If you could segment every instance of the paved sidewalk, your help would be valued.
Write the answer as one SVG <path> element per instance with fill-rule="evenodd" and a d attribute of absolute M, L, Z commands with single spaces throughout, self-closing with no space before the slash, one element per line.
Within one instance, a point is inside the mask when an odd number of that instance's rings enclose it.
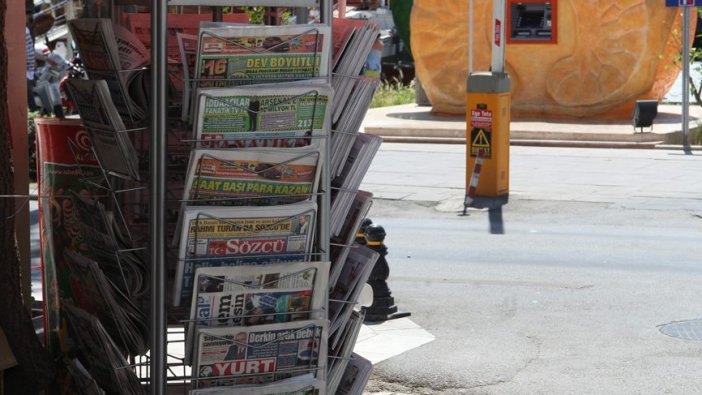
<path fill-rule="evenodd" d="M 680 144 L 682 133 L 681 115 L 682 107 L 678 105 L 662 105 L 658 106 L 658 113 L 652 129 L 644 128 L 644 132 L 635 131 L 630 120 L 583 120 L 575 121 L 553 120 L 518 120 L 511 122 L 510 136 L 512 145 L 642 148 L 652 148 L 659 145 Z M 369 110 L 364 120 L 363 127 L 366 133 L 383 136 L 386 142 L 444 143 L 464 144 L 466 124 L 465 116 L 453 116 L 435 115 L 431 113 L 431 107 L 421 107 L 414 104 L 378 108 Z M 702 121 L 702 107 L 690 106 L 690 129 L 696 128 Z"/>

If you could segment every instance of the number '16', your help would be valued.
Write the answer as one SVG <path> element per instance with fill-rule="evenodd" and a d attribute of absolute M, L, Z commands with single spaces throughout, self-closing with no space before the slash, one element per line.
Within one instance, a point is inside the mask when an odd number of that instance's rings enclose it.
<path fill-rule="evenodd" d="M 205 60 L 203 64 L 204 72 L 205 76 L 210 76 L 225 75 L 227 68 L 227 59 L 212 59 L 210 60 Z"/>

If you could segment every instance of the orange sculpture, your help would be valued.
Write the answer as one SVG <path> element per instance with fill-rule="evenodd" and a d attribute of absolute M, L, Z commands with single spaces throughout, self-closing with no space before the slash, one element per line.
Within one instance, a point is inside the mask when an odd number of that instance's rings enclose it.
<path fill-rule="evenodd" d="M 519 118 L 540 117 L 567 118 L 574 117 L 629 118 L 636 99 L 662 99 L 680 73 L 681 21 L 680 9 L 664 7 L 663 0 L 557 0 L 557 43 L 509 43 L 506 48 L 506 69 L 512 80 L 512 115 Z M 436 113 L 465 114 L 465 91 L 468 66 L 468 1 L 415 0 L 411 18 L 411 39 L 416 71 Z M 474 71 L 489 70 L 492 33 L 492 0 L 474 0 Z M 697 17 L 693 11 L 692 22 Z"/>

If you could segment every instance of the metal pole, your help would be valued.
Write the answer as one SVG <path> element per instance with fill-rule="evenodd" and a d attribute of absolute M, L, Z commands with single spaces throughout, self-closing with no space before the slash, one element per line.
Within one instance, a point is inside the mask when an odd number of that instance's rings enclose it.
<path fill-rule="evenodd" d="M 331 162 L 330 158 L 331 130 L 326 139 L 323 140 L 321 144 L 323 156 L 323 167 L 320 175 L 321 179 L 321 183 L 320 187 L 324 192 L 320 197 L 318 211 L 318 221 L 319 231 L 317 239 L 319 247 L 321 251 L 320 261 L 329 261 L 330 237 L 330 227 L 331 185 L 331 175 L 330 168 Z M 333 26 L 333 0 L 320 0 L 320 21 L 329 27 L 330 31 L 330 37 L 333 37 L 332 24 Z M 328 81 L 331 82 L 332 70 L 332 57 L 330 56 L 328 60 L 328 70 L 329 76 Z"/>
<path fill-rule="evenodd" d="M 682 132 L 683 146 L 687 147 L 689 144 L 689 91 L 690 45 L 690 11 L 691 7 L 685 6 L 683 9 L 683 37 L 682 41 L 683 51 L 683 57 L 682 61 L 683 65 L 682 80 L 682 94 L 683 98 L 682 107 Z"/>
<path fill-rule="evenodd" d="M 468 77 L 473 71 L 473 46 L 474 42 L 473 37 L 474 24 L 473 20 L 474 14 L 474 0 L 469 0 L 469 40 L 468 63 Z"/>
<path fill-rule="evenodd" d="M 151 128 L 150 161 L 150 238 L 151 284 L 151 342 L 150 363 L 151 393 L 162 395 L 166 393 L 166 338 L 167 334 L 165 304 L 165 186 L 167 90 L 166 76 L 167 56 L 167 5 L 165 1 L 152 0 L 152 63 L 151 76 L 152 86 L 151 90 L 152 104 L 150 124 Z"/>
<path fill-rule="evenodd" d="M 505 37 L 505 23 L 506 7 L 505 0 L 494 0 L 493 5 L 493 28 L 492 53 L 491 72 L 504 73 L 505 55 L 505 46 L 506 42 Z"/>
<path fill-rule="evenodd" d="M 297 24 L 307 24 L 309 19 L 309 9 L 306 7 L 298 7 L 296 8 L 295 9 L 295 14 L 297 17 Z"/>
<path fill-rule="evenodd" d="M 213 7 L 212 10 L 212 18 L 213 22 L 222 22 L 223 20 L 223 8 L 221 7 Z"/>
<path fill-rule="evenodd" d="M 323 24 L 327 24 L 331 27 L 333 15 L 333 7 L 330 0 L 322 0 L 320 3 L 320 22 Z"/>

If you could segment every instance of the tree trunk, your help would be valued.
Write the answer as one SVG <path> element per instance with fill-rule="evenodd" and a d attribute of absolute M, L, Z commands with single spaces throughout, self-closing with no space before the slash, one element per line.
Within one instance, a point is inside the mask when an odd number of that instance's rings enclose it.
<path fill-rule="evenodd" d="M 29 312 L 23 301 L 20 289 L 20 263 L 14 228 L 14 217 L 15 209 L 14 198 L 2 197 L 14 194 L 14 177 L 9 139 L 9 122 L 7 102 L 7 55 L 5 31 L 6 0 L 0 0 L 0 218 L 2 230 L 0 234 L 0 288 L 2 292 L 0 299 L 0 323 L 19 366 L 7 370 L 4 374 L 5 383 L 4 388 L 8 394 L 31 394 L 40 392 L 53 377 L 53 367 L 50 359 L 35 333 Z M 14 127 L 26 127 L 23 125 L 14 125 Z M 14 79 L 22 76 L 13 76 Z"/>

